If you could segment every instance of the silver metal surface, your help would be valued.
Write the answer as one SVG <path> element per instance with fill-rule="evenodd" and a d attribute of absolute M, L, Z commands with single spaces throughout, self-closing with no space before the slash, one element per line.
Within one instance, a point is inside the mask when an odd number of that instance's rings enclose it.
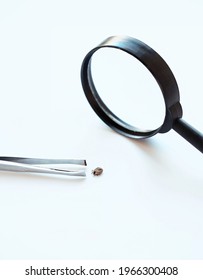
<path fill-rule="evenodd" d="M 68 159 L 43 159 L 33 158 L 13 157 L 0 157 L 0 171 L 24 172 L 40 173 L 60 175 L 75 176 L 85 177 L 86 175 L 85 170 L 68 170 L 64 168 L 47 167 L 41 166 L 44 165 L 75 165 L 86 166 L 86 160 Z"/>

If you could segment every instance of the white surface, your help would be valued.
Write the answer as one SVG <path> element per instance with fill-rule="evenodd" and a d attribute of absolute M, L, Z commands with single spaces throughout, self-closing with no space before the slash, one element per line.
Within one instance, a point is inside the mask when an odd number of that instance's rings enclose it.
<path fill-rule="evenodd" d="M 133 141 L 114 133 L 97 117 L 85 99 L 80 80 L 80 65 L 86 53 L 108 36 L 120 34 L 130 35 L 146 42 L 164 57 L 176 76 L 180 89 L 185 119 L 199 130 L 203 132 L 202 91 L 202 68 L 203 60 L 202 47 L 203 5 L 201 1 L 103 1 L 47 1 L 22 1 L 0 1 L 0 90 L 1 100 L 0 121 L 1 140 L 0 155 L 63 158 L 86 158 L 88 163 L 87 178 L 83 180 L 60 177 L 0 172 L 0 259 L 7 259 L 70 259 L 151 258 L 190 259 L 203 258 L 203 189 L 202 154 L 197 151 L 173 131 L 146 141 Z M 104 175 L 96 178 L 91 175 L 91 170 L 98 166 L 104 167 Z"/>

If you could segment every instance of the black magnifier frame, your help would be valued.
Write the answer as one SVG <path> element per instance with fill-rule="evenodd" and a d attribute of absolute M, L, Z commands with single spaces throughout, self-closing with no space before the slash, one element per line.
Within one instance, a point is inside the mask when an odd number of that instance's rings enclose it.
<path fill-rule="evenodd" d="M 182 119 L 183 111 L 180 102 L 180 98 L 178 86 L 175 78 L 170 68 L 160 55 L 150 47 L 141 41 L 131 37 L 125 36 L 113 36 L 108 38 L 96 47 L 91 50 L 84 58 L 81 69 L 81 80 L 84 92 L 88 101 L 95 112 L 106 124 L 119 133 L 128 137 L 138 139 L 150 137 L 158 133 L 164 133 L 173 128 L 177 132 L 201 152 L 203 153 L 203 134 L 196 130 Z M 142 63 L 151 73 L 157 82 L 162 92 L 165 104 L 165 117 L 161 126 L 154 130 L 141 130 L 123 121 L 110 110 L 101 99 L 97 91 L 93 81 L 91 69 L 91 62 L 93 54 L 101 48 L 114 48 L 125 52 L 132 56 Z"/>

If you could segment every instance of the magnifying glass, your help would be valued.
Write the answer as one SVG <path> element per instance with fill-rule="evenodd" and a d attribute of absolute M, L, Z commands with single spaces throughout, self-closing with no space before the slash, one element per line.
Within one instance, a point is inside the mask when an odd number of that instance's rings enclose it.
<path fill-rule="evenodd" d="M 165 133 L 172 129 L 182 136 L 203 154 L 203 134 L 194 128 L 182 119 L 183 112 L 181 106 L 178 86 L 175 77 L 167 64 L 159 54 L 150 47 L 141 41 L 131 37 L 123 36 L 114 36 L 106 39 L 99 45 L 91 50 L 84 58 L 81 69 L 81 79 L 84 92 L 89 103 L 98 116 L 109 126 L 117 132 L 125 136 L 136 139 L 147 138 L 159 133 Z M 103 66 L 97 72 L 98 75 L 93 74 L 96 68 L 95 65 L 99 60 Z M 113 75 L 109 71 L 113 65 L 115 72 L 121 73 L 113 79 Z M 129 67 L 121 63 L 130 59 Z M 105 85 L 106 89 L 101 90 L 101 84 Z M 140 87 L 133 88 L 133 84 L 135 85 L 140 84 Z M 140 69 L 134 69 L 135 65 L 139 65 Z M 145 89 L 145 95 L 141 89 L 142 85 Z M 114 55 L 119 53 L 121 59 Z M 131 77 L 130 84 L 128 77 Z M 150 122 L 155 118 L 155 122 Z M 160 90 L 161 94 L 157 95 Z M 128 116 L 130 111 L 130 117 Z"/>

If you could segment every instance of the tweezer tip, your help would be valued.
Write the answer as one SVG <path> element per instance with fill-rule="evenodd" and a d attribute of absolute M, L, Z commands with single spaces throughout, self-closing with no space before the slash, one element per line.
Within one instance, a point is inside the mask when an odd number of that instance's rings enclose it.
<path fill-rule="evenodd" d="M 87 166 L 87 162 L 88 161 L 84 160 L 84 165 Z"/>

